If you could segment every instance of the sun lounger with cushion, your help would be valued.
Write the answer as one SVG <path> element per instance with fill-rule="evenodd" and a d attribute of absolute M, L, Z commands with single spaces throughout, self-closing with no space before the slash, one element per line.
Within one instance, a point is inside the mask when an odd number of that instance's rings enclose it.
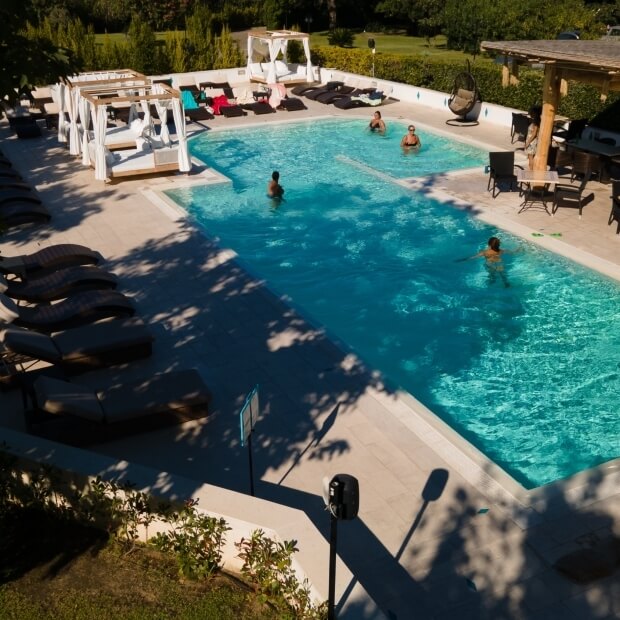
<path fill-rule="evenodd" d="M 65 374 L 77 374 L 98 368 L 125 363 L 151 355 L 153 338 L 142 320 L 136 317 L 107 321 L 78 327 L 51 335 L 42 334 L 34 331 L 12 326 L 6 327 L 0 335 L 3 351 L 5 374 L 0 376 L 0 384 L 7 388 L 16 383 L 17 370 L 25 371 L 28 366 L 37 361 L 44 361 L 59 369 Z M 44 373 L 49 371 L 49 367 L 27 372 L 29 377 L 36 373 Z"/>
<path fill-rule="evenodd" d="M 30 433 L 73 445 L 86 445 L 103 442 L 132 434 L 147 432 L 159 428 L 207 416 L 210 392 L 196 370 L 186 370 L 155 375 L 149 378 L 98 391 L 86 387 L 47 377 L 40 376 L 34 381 L 30 395 L 34 405 L 25 414 L 27 429 Z"/>
<path fill-rule="evenodd" d="M 281 110 L 292 111 L 304 110 L 308 108 L 307 107 L 302 100 L 296 97 L 289 97 L 282 99 L 277 109 Z"/>
<path fill-rule="evenodd" d="M 10 257 L 0 256 L 0 272 L 18 274 L 30 277 L 36 274 L 41 275 L 63 268 L 74 265 L 96 264 L 103 260 L 100 254 L 83 245 L 75 244 L 55 244 L 41 249 L 31 254 Z"/>
<path fill-rule="evenodd" d="M 8 279 L 0 273 L 0 292 L 12 298 L 29 302 L 45 302 L 65 298 L 74 293 L 89 290 L 115 289 L 118 281 L 115 275 L 96 266 L 86 266 L 78 265 L 59 270 L 42 276 L 23 280 Z"/>
<path fill-rule="evenodd" d="M 14 325 L 49 333 L 91 323 L 105 318 L 134 316 L 135 309 L 129 298 L 116 291 L 89 291 L 75 294 L 71 297 L 50 305 L 26 306 L 17 306 L 13 300 L 0 293 L 0 320 Z"/>

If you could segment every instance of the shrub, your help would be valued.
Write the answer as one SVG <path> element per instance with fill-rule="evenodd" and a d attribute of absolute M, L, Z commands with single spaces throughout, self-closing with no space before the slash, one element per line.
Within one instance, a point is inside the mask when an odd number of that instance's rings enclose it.
<path fill-rule="evenodd" d="M 292 554 L 298 551 L 295 540 L 278 542 L 266 537 L 262 530 L 255 530 L 249 539 L 242 538 L 235 546 L 239 549 L 239 557 L 243 560 L 242 573 L 255 587 L 260 602 L 272 604 L 283 617 L 290 617 L 308 620 L 321 620 L 325 617 L 326 609 L 324 604 L 317 607 L 312 604 L 308 583 L 300 584 L 292 567 Z"/>
<path fill-rule="evenodd" d="M 464 64 L 460 67 L 449 61 L 435 59 L 425 56 L 407 56 L 378 52 L 375 57 L 375 77 L 444 92 L 451 92 L 456 75 L 466 69 Z M 542 100 L 543 71 L 521 67 L 518 86 L 502 87 L 501 67 L 497 65 L 474 64 L 471 69 L 484 102 L 525 110 Z M 602 114 L 620 99 L 620 93 L 610 93 L 606 103 L 601 103 L 598 90 L 594 87 L 574 82 L 569 82 L 568 95 L 560 100 L 558 113 L 571 118 L 591 118 L 596 116 L 601 128 L 617 128 L 620 123 L 613 114 Z M 323 46 L 313 49 L 312 60 L 314 64 L 363 75 L 370 75 L 372 59 L 368 50 L 339 48 Z"/>
<path fill-rule="evenodd" d="M 333 46 L 346 47 L 352 47 L 354 40 L 354 34 L 351 30 L 343 28 L 335 28 L 329 32 L 328 36 L 328 40 L 329 44 Z"/>
<path fill-rule="evenodd" d="M 222 548 L 225 532 L 231 529 L 227 525 L 225 520 L 198 513 L 195 508 L 197 501 L 189 500 L 179 512 L 173 512 L 166 515 L 165 520 L 173 526 L 169 531 L 157 534 L 150 541 L 155 547 L 164 552 L 171 552 L 176 555 L 180 574 L 186 578 L 195 579 L 203 579 L 209 577 L 220 568 L 222 559 Z"/>

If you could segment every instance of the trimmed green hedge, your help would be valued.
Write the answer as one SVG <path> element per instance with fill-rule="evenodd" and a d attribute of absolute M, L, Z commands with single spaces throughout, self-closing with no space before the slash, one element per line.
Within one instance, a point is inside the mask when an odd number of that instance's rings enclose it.
<path fill-rule="evenodd" d="M 451 92 L 456 75 L 464 70 L 465 65 L 459 66 L 454 63 L 421 56 L 404 56 L 378 52 L 375 56 L 375 77 L 444 92 Z M 526 111 L 533 105 L 541 103 L 542 95 L 543 74 L 541 70 L 520 68 L 518 86 L 502 87 L 502 68 L 498 65 L 479 65 L 473 65 L 472 70 L 482 97 L 483 101 Z M 594 87 L 576 82 L 569 82 L 568 96 L 561 98 L 558 113 L 572 119 L 581 118 L 591 119 L 591 123 L 601 128 L 620 131 L 620 115 L 607 113 L 607 109 L 620 99 L 620 93 L 611 93 L 605 103 L 600 101 L 600 92 Z M 312 62 L 317 65 L 363 75 L 371 75 L 372 55 L 369 50 L 319 47 L 312 52 Z"/>

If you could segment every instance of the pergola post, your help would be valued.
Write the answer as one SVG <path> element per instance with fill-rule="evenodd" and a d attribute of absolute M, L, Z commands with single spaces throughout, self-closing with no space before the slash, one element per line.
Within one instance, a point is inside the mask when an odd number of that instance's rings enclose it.
<path fill-rule="evenodd" d="M 543 102 L 541 120 L 539 131 L 536 154 L 534 160 L 533 169 L 537 171 L 546 171 L 548 154 L 551 140 L 555 117 L 560 96 L 560 77 L 554 64 L 546 64 L 545 68 L 543 90 Z"/>

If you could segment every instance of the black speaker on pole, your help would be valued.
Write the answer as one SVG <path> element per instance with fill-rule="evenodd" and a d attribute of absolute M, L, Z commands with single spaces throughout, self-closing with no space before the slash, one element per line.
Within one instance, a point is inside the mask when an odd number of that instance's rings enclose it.
<path fill-rule="evenodd" d="M 348 520 L 352 520 L 357 516 L 359 509 L 359 481 L 354 477 L 347 474 L 338 474 L 332 478 L 329 487 L 329 502 L 332 513 L 337 519 Z"/>
<path fill-rule="evenodd" d="M 370 49 L 374 49 L 375 47 L 375 41 L 373 38 L 369 38 L 368 41 L 368 46 Z"/>

